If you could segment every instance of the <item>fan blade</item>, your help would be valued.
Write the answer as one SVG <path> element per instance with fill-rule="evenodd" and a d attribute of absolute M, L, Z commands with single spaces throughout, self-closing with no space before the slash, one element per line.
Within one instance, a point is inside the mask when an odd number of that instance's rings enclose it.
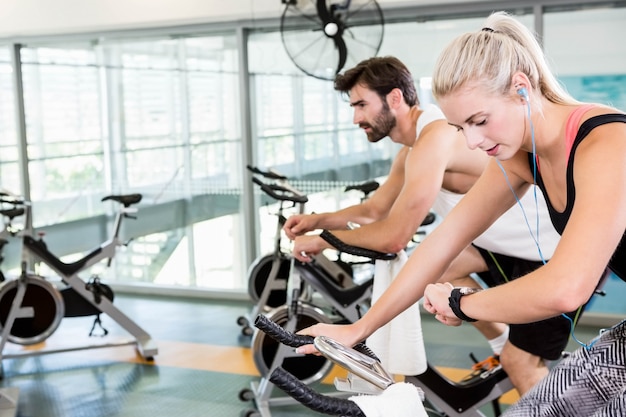
<path fill-rule="evenodd" d="M 319 17 L 325 26 L 327 23 L 331 23 L 335 21 L 326 6 L 326 0 L 317 0 L 316 5 L 317 12 Z"/>
<path fill-rule="evenodd" d="M 347 47 L 345 42 L 341 34 L 333 37 L 336 46 L 338 50 L 339 56 L 339 60 L 336 71 L 336 74 L 338 74 L 344 66 L 346 62 L 347 58 Z"/>

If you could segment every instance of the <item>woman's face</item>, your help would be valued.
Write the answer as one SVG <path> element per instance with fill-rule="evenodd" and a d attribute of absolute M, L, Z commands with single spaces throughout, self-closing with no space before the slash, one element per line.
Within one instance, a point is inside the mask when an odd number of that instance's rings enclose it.
<path fill-rule="evenodd" d="M 519 98 L 513 99 L 500 95 L 488 94 L 479 88 L 468 88 L 464 87 L 438 100 L 439 105 L 450 124 L 460 130 L 466 138 L 467 146 L 471 149 L 479 148 L 488 154 L 501 160 L 506 160 L 511 158 L 522 148 L 526 134 L 526 120 L 525 105 Z"/>

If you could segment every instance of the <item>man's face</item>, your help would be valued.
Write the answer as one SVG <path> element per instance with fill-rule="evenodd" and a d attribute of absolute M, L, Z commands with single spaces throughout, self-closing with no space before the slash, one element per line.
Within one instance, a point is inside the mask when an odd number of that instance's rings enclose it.
<path fill-rule="evenodd" d="M 350 104 L 354 111 L 353 122 L 359 125 L 365 132 L 369 141 L 373 143 L 377 142 L 390 134 L 391 130 L 396 126 L 396 119 L 389 106 L 386 100 L 382 100 L 376 92 L 367 88 L 363 85 L 357 84 L 350 91 Z"/>

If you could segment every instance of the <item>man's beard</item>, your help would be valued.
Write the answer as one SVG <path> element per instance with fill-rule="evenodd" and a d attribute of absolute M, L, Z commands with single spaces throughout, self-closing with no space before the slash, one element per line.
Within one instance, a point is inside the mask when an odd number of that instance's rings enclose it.
<path fill-rule="evenodd" d="M 391 113 L 388 104 L 385 102 L 383 102 L 383 108 L 379 114 L 375 118 L 373 124 L 367 126 L 371 128 L 371 132 L 366 133 L 368 139 L 370 143 L 375 143 L 388 136 L 390 132 L 396 125 L 396 119 Z"/>

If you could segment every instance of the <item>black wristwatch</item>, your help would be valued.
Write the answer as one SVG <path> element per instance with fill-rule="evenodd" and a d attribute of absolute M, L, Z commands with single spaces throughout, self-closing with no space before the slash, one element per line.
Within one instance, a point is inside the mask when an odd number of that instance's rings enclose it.
<path fill-rule="evenodd" d="M 460 307 L 460 301 L 462 296 L 466 295 L 473 294 L 481 290 L 481 288 L 462 287 L 458 287 L 453 289 L 450 295 L 449 300 L 449 305 L 455 315 L 460 319 L 464 321 L 471 322 L 476 322 L 477 320 L 472 318 L 468 316 L 463 313 Z"/>

